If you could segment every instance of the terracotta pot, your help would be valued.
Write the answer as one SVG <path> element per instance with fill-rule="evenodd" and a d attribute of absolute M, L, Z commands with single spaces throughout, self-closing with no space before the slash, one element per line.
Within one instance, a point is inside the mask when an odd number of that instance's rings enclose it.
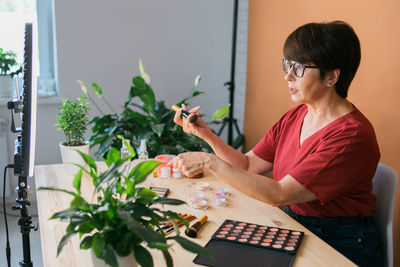
<path fill-rule="evenodd" d="M 79 167 L 74 165 L 74 164 L 85 165 L 85 161 L 77 151 L 78 150 L 88 155 L 89 155 L 90 145 L 88 141 L 85 141 L 85 145 L 79 146 L 66 146 L 62 144 L 62 142 L 59 143 L 60 151 L 61 151 L 62 161 L 63 162 L 65 171 L 69 174 L 75 175 L 79 170 Z"/>

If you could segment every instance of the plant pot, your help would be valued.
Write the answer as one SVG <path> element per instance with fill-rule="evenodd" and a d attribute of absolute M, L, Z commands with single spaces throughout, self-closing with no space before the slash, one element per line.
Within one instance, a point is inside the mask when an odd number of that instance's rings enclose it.
<path fill-rule="evenodd" d="M 63 162 L 65 171 L 69 174 L 73 174 L 74 175 L 78 172 L 80 168 L 79 167 L 74 165 L 74 164 L 85 165 L 85 161 L 77 151 L 78 150 L 88 155 L 89 155 L 90 145 L 88 141 L 85 141 L 85 145 L 79 146 L 66 146 L 62 144 L 62 142 L 59 143 L 60 151 L 61 151 L 62 161 Z"/>
<path fill-rule="evenodd" d="M 0 75 L 0 98 L 11 98 L 16 95 L 15 87 L 13 78 L 11 76 L 7 75 Z"/>
<path fill-rule="evenodd" d="M 138 267 L 139 265 L 136 260 L 133 253 L 132 253 L 125 257 L 120 257 L 117 255 L 116 254 L 117 258 L 118 266 L 121 267 Z M 93 266 L 100 267 L 110 267 L 110 266 L 106 264 L 104 260 L 97 257 L 95 255 L 92 249 L 91 248 L 92 264 Z"/>

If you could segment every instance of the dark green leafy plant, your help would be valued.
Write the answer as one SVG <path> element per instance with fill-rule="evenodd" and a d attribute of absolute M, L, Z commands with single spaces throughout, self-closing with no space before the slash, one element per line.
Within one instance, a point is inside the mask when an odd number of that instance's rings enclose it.
<path fill-rule="evenodd" d="M 140 61 L 140 70 L 141 76 L 137 76 L 133 78 L 129 94 L 124 104 L 122 112 L 118 114 L 111 107 L 103 96 L 102 88 L 97 83 L 92 83 L 92 90 L 98 97 L 102 98 L 114 113 L 109 114 L 105 114 L 90 96 L 88 90 L 82 81 L 78 80 L 84 93 L 88 96 L 102 115 L 93 118 L 89 123 L 92 127 L 92 135 L 90 139 L 91 147 L 99 145 L 96 157 L 105 157 L 112 146 L 117 149 L 121 148 L 121 141 L 116 137 L 120 135 L 129 140 L 135 149 L 139 147 L 141 139 L 147 139 L 147 148 L 150 158 L 160 154 L 177 154 L 189 151 L 201 151 L 212 152 L 211 147 L 201 139 L 195 136 L 185 133 L 180 125 L 175 124 L 173 120 L 175 112 L 166 106 L 164 101 L 160 100 L 156 100 L 153 90 L 149 84 L 150 80 L 149 76 L 145 71 L 142 62 Z M 200 76 L 196 76 L 194 86 L 189 96 L 178 102 L 177 105 L 186 104 L 187 106 L 189 100 L 203 93 L 196 90 L 200 80 Z M 223 118 L 228 113 L 224 110 L 219 113 L 218 119 Z M 229 106 L 224 108 L 229 112 Z"/>
<path fill-rule="evenodd" d="M 173 266 L 173 261 L 168 249 L 172 246 L 166 242 L 173 239 L 186 250 L 203 255 L 210 256 L 209 251 L 181 236 L 175 220 L 181 220 L 188 228 L 188 222 L 184 220 L 176 213 L 169 210 L 164 211 L 152 205 L 158 204 L 179 205 L 186 203 L 181 200 L 161 197 L 150 189 L 139 186 L 160 162 L 152 160 L 139 163 L 131 171 L 127 170 L 128 162 L 135 156 L 135 152 L 126 140 L 122 140 L 132 154 L 122 159 L 117 149 L 111 148 L 104 161 L 108 167 L 104 172 L 100 172 L 93 158 L 80 152 L 88 166 L 87 168 L 80 166 L 80 171 L 76 174 L 73 183 L 76 192 L 56 188 L 42 187 L 38 190 L 51 190 L 64 192 L 74 196 L 68 209 L 53 214 L 51 219 L 58 219 L 69 223 L 66 229 L 66 234 L 62 237 L 57 250 L 59 255 L 63 247 L 72 236 L 79 234 L 81 239 L 80 248 L 85 249 L 91 248 L 96 256 L 102 259 L 110 266 L 118 266 L 116 255 L 123 257 L 133 253 L 138 263 L 142 266 L 153 266 L 153 259 L 147 248 L 153 248 L 161 250 L 168 266 Z M 89 175 L 93 182 L 97 199 L 97 203 L 90 203 L 82 197 L 80 186 L 83 172 Z M 168 221 L 173 222 L 175 229 L 175 236 L 166 237 L 159 223 Z"/>
<path fill-rule="evenodd" d="M 74 103 L 68 98 L 64 99 L 64 98 L 61 99 L 63 103 L 61 107 L 57 116 L 57 122 L 55 125 L 59 131 L 63 131 L 65 139 L 61 144 L 68 146 L 77 146 L 84 145 L 85 143 L 84 135 L 87 129 L 87 124 L 89 120 L 87 116 L 88 111 L 89 107 L 89 103 L 86 97 L 80 96 Z"/>
<path fill-rule="evenodd" d="M 11 51 L 4 51 L 1 47 L 0 49 L 0 75 L 8 75 L 12 77 L 21 73 L 22 72 L 22 68 L 21 64 L 17 62 L 17 56 L 15 52 Z"/>

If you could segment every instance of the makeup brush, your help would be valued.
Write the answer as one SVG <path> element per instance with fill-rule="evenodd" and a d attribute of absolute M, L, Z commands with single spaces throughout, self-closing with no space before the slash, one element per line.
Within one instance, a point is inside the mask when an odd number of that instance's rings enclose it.
<path fill-rule="evenodd" d="M 187 230 L 186 228 L 185 234 L 190 237 L 194 237 L 193 238 L 197 236 L 197 233 L 201 226 L 207 221 L 208 218 L 205 214 L 200 220 L 195 223 L 190 227 Z"/>
<path fill-rule="evenodd" d="M 166 234 L 168 234 L 172 232 L 173 230 L 174 232 L 174 227 L 172 226 L 171 228 L 166 230 L 165 233 Z M 197 217 L 192 215 L 191 217 L 185 219 L 190 222 L 191 221 L 195 219 Z M 182 222 L 180 222 L 176 225 L 178 225 L 178 227 L 180 227 L 184 225 Z"/>
<path fill-rule="evenodd" d="M 190 123 L 194 123 L 197 119 L 199 117 L 195 114 L 192 116 L 190 116 L 189 121 Z M 187 112 L 189 111 L 183 110 L 182 111 L 182 115 L 187 118 L 188 118 L 191 113 Z M 172 108 L 175 112 L 179 110 L 180 109 L 179 106 L 175 105 L 173 105 Z"/>
<path fill-rule="evenodd" d="M 161 228 L 162 229 L 164 230 L 173 226 L 173 223 L 170 222 L 168 223 Z M 192 216 L 193 215 L 188 214 L 190 215 L 186 214 L 182 214 L 184 215 L 178 215 L 184 219 L 186 219 Z M 179 223 L 179 220 L 174 220 L 178 223 Z"/>

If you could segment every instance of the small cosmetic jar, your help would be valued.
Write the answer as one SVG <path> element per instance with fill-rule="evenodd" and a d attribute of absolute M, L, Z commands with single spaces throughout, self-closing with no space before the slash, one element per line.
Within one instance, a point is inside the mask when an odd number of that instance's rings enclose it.
<path fill-rule="evenodd" d="M 226 198 L 215 198 L 215 205 L 220 206 L 226 206 Z"/>
<path fill-rule="evenodd" d="M 190 194 L 190 199 L 192 207 L 196 209 L 207 209 L 208 207 L 208 205 L 205 194 L 204 194 L 200 192 L 193 192 L 191 193 Z"/>
<path fill-rule="evenodd" d="M 182 178 L 182 174 L 177 168 L 173 168 L 173 175 L 172 173 L 173 177 L 173 178 L 177 179 Z"/>
<path fill-rule="evenodd" d="M 225 197 L 229 196 L 229 189 L 225 187 L 222 187 L 218 189 L 217 193 L 222 193 L 226 196 Z"/>
<path fill-rule="evenodd" d="M 201 200 L 193 201 L 191 203 L 193 208 L 198 209 L 207 209 L 208 207 L 208 205 L 207 200 L 203 199 L 199 199 Z"/>
<path fill-rule="evenodd" d="M 171 168 L 169 167 L 162 167 L 161 170 L 160 176 L 161 178 L 165 178 L 167 179 L 171 177 Z"/>
<path fill-rule="evenodd" d="M 197 190 L 204 191 L 208 191 L 210 188 L 210 184 L 207 182 L 198 182 L 196 186 Z"/>
<path fill-rule="evenodd" d="M 226 206 L 226 198 L 224 193 L 218 192 L 214 194 L 215 205 L 216 204 L 218 206 Z"/>

